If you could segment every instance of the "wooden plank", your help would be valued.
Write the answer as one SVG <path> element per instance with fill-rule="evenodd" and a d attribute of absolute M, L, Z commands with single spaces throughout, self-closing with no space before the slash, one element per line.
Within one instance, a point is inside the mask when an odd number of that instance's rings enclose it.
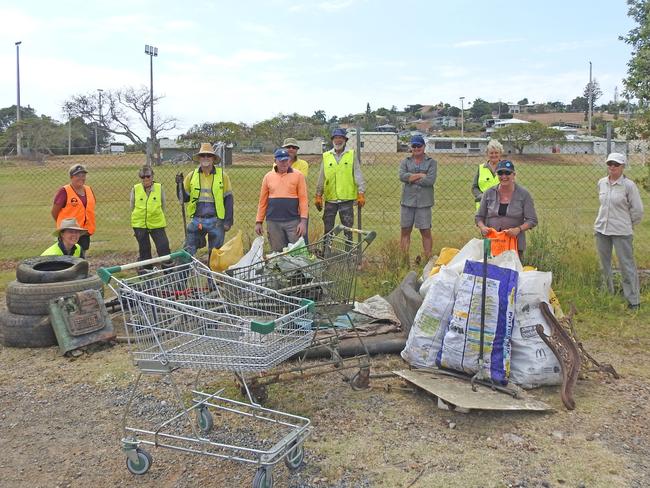
<path fill-rule="evenodd" d="M 522 391 L 517 398 L 502 392 L 494 390 L 486 386 L 477 385 L 477 392 L 473 391 L 469 381 L 444 375 L 429 371 L 405 370 L 393 371 L 393 373 L 400 377 L 446 402 L 462 409 L 475 410 L 522 411 L 543 411 L 552 410 L 551 406 L 539 400 L 533 398 L 528 394 Z"/>

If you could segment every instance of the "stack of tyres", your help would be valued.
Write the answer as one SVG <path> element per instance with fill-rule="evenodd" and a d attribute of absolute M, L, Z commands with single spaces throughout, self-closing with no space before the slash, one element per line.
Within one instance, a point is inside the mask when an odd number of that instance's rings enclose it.
<path fill-rule="evenodd" d="M 6 300 L 7 310 L 0 310 L 0 339 L 6 347 L 48 347 L 58 344 L 50 322 L 49 311 L 50 300 L 88 289 L 102 289 L 102 283 L 97 275 L 88 276 L 89 266 L 86 260 L 70 256 L 44 256 L 25 259 L 16 267 L 16 280 L 9 283 L 6 289 Z"/>

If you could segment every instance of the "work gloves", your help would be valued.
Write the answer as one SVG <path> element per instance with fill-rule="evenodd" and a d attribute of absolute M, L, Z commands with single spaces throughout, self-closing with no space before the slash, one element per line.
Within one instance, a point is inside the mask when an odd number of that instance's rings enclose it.
<path fill-rule="evenodd" d="M 316 195 L 314 199 L 314 203 L 316 208 L 319 212 L 322 210 L 323 206 L 323 199 L 322 195 Z"/>
<path fill-rule="evenodd" d="M 365 204 L 365 197 L 364 193 L 358 193 L 357 198 L 357 204 L 359 208 L 362 208 Z"/>

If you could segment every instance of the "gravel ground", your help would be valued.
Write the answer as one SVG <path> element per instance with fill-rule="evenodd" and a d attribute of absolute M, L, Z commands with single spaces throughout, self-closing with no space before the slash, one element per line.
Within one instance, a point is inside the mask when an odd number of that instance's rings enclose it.
<path fill-rule="evenodd" d="M 650 388 L 647 371 L 636 372 L 635 365 L 648 359 L 647 349 L 632 349 L 632 353 L 620 357 L 596 341 L 591 349 L 616 366 L 624 377 L 617 381 L 596 374 L 578 384 L 576 411 L 564 411 L 556 388 L 539 389 L 533 394 L 556 408 L 550 413 L 459 413 L 437 409 L 435 401 L 425 393 L 385 392 L 384 385 L 403 386 L 397 379 L 375 380 L 371 390 L 355 392 L 336 374 L 270 387 L 268 407 L 308 417 L 313 421 L 312 436 L 305 442 L 305 466 L 291 474 L 281 462 L 274 469 L 275 486 L 302 487 L 369 487 L 502 486 L 506 487 L 595 486 L 650 487 L 650 437 L 647 432 Z M 135 374 L 125 345 L 114 345 L 75 358 L 59 357 L 57 349 L 0 349 L 0 467 L 0 486 L 58 487 L 115 486 L 178 487 L 200 486 L 229 487 L 250 486 L 255 470 L 253 466 L 152 447 L 153 465 L 147 474 L 136 477 L 127 472 L 120 446 L 120 421 Z M 167 418 L 177 412 L 169 383 L 146 377 L 134 406 L 135 415 L 128 425 L 144 426 L 148 420 Z M 244 445 L 256 442 L 256 432 L 247 421 L 216 418 L 214 438 Z M 206 374 L 208 392 L 225 385 L 224 395 L 238 397 L 238 390 L 229 375 Z M 372 364 L 375 372 L 405 367 L 398 357 L 377 357 Z M 174 377 L 184 393 L 192 386 L 193 374 L 181 371 Z M 272 432 L 262 429 L 262 446 L 271 445 Z M 174 428 L 190 430 L 180 422 Z"/>

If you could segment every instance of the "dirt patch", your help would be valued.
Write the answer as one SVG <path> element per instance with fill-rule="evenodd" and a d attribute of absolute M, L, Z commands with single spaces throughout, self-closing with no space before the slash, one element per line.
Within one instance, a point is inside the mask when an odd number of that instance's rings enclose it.
<path fill-rule="evenodd" d="M 373 380 L 374 388 L 356 393 L 336 374 L 270 388 L 268 407 L 312 418 L 313 434 L 306 443 L 306 465 L 293 475 L 281 463 L 273 471 L 277 486 L 312 487 L 551 486 L 623 486 L 642 487 L 650 485 L 650 437 L 645 427 L 650 414 L 650 385 L 645 374 L 635 374 L 634 363 L 648 361 L 646 348 L 634 352 L 634 360 L 617 362 L 617 353 L 603 351 L 603 359 L 619 365 L 624 378 L 615 382 L 599 375 L 578 383 L 576 411 L 564 411 L 556 388 L 539 389 L 534 395 L 550 403 L 556 410 L 547 414 L 459 413 L 436 409 L 434 400 L 423 393 L 386 392 L 384 385 L 401 386 L 396 379 Z M 0 443 L 3 447 L 0 478 L 6 486 L 54 487 L 117 486 L 185 487 L 194 486 L 249 487 L 255 470 L 250 466 L 157 448 L 149 449 L 155 461 L 149 473 L 137 478 L 126 470 L 124 456 L 120 449 L 120 420 L 135 373 L 125 345 L 115 345 L 72 359 L 59 356 L 56 348 L 25 350 L 0 348 Z M 144 415 L 159 414 L 171 403 L 169 385 L 147 378 L 136 411 Z M 224 385 L 228 396 L 239 395 L 230 375 L 207 374 L 208 391 Z M 378 357 L 372 361 L 375 372 L 405 367 L 399 357 Z M 190 388 L 194 376 L 185 370 L 175 375 L 182 390 Z M 607 344 L 592 343 L 592 349 L 606 351 Z"/>

